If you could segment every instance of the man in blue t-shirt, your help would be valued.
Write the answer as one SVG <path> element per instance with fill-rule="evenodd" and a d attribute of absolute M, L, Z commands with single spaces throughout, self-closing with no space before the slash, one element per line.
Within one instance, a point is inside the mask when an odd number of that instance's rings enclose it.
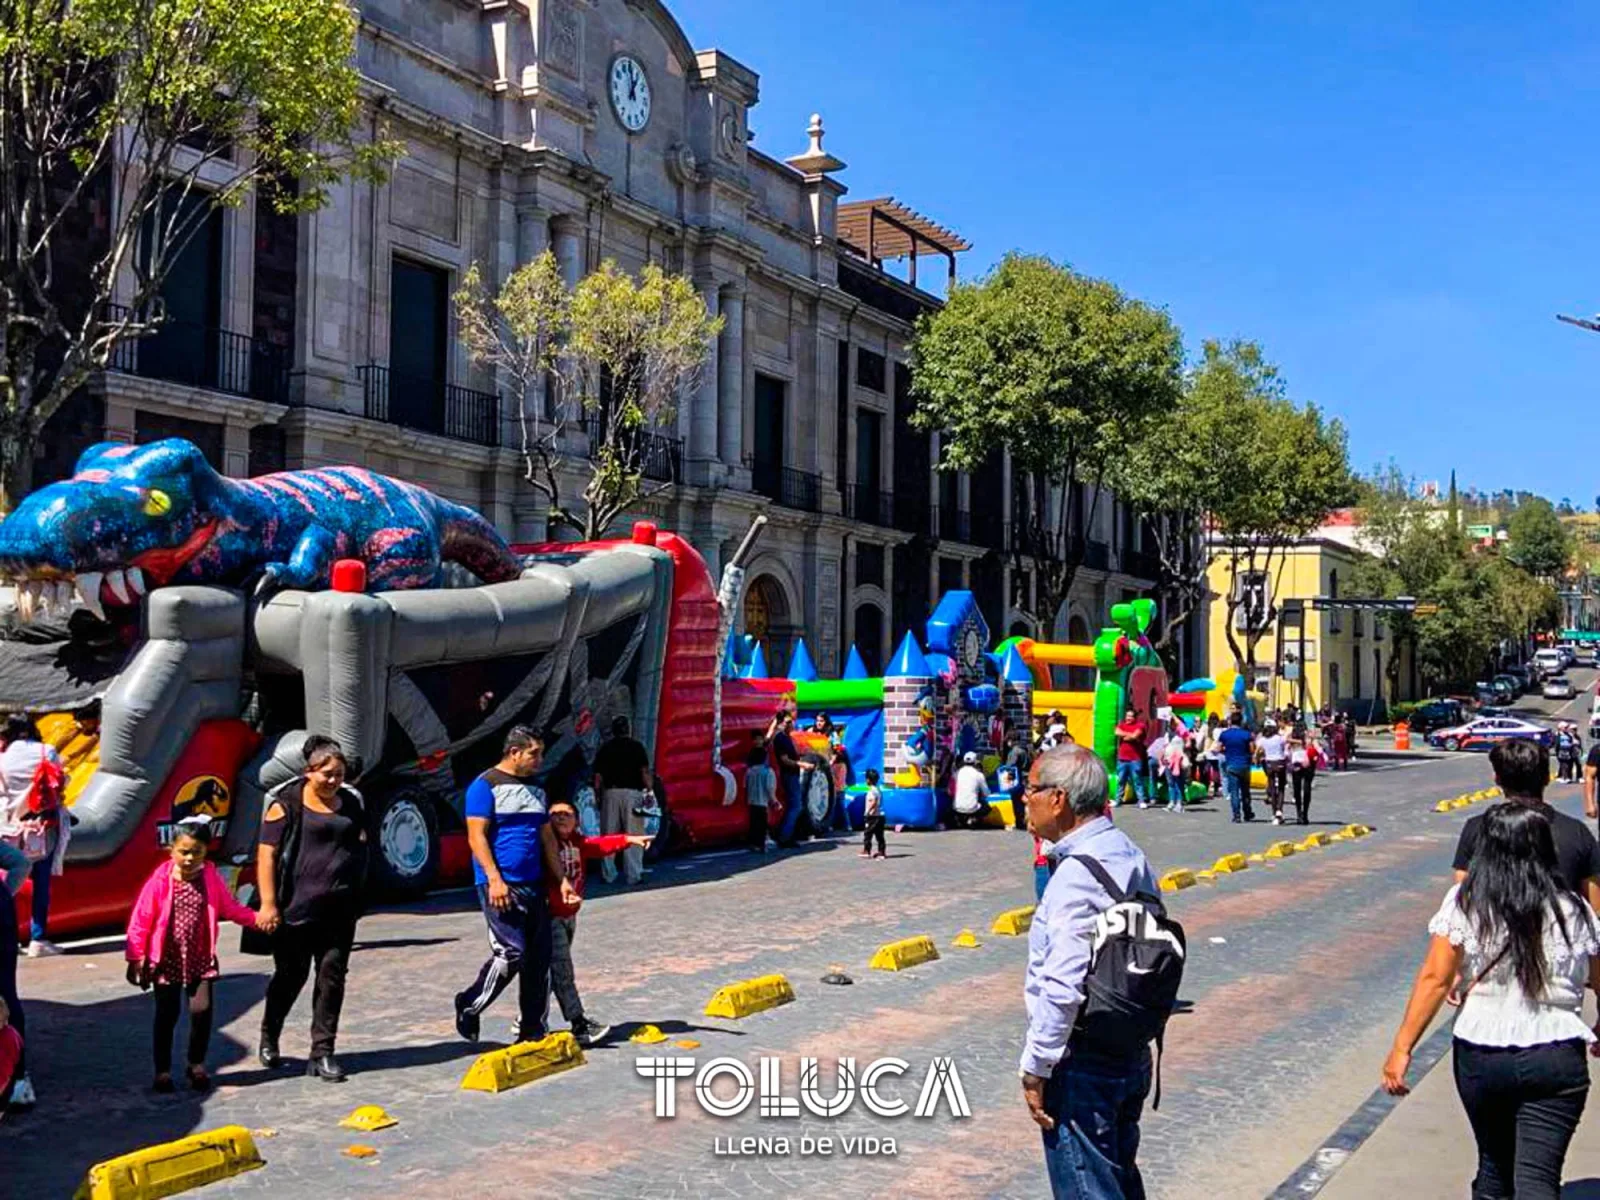
<path fill-rule="evenodd" d="M 1235 712 L 1230 715 L 1227 727 L 1218 736 L 1218 745 L 1223 761 L 1223 777 L 1232 813 L 1232 822 L 1254 821 L 1250 790 L 1250 775 L 1254 751 L 1254 736 L 1243 725 L 1242 713 Z"/>
<path fill-rule="evenodd" d="M 507 733 L 501 762 L 475 779 L 465 793 L 465 815 L 478 895 L 487 922 L 491 954 L 472 985 L 455 997 L 456 1029 L 467 1041 L 478 1041 L 481 1014 L 514 979 L 519 980 L 519 1019 L 513 1030 L 513 1041 L 534 1041 L 545 1037 L 550 982 L 551 926 L 544 877 L 562 877 L 554 836 L 547 826 L 549 811 L 544 791 L 530 780 L 542 764 L 543 740 L 532 729 L 518 725 Z M 568 881 L 562 879 L 563 901 L 579 902 Z"/>

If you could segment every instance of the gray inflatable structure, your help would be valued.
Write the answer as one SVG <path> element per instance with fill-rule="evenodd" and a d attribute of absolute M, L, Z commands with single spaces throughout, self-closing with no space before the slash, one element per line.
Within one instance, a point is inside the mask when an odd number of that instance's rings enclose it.
<path fill-rule="evenodd" d="M 147 597 L 144 640 L 104 693 L 100 766 L 77 801 L 69 859 L 91 863 L 112 857 L 133 834 L 202 721 L 246 717 L 269 730 L 259 753 L 240 771 L 224 849 L 237 855 L 252 845 L 266 794 L 301 769 L 300 748 L 309 730 L 333 736 L 361 765 L 362 790 L 375 787 L 394 814 L 379 829 L 390 857 L 415 857 L 419 803 L 394 805 L 397 793 L 454 803 L 457 784 L 451 760 L 475 748 L 492 762 L 507 727 L 522 721 L 554 733 L 546 761 L 557 766 L 572 752 L 590 759 L 612 717 L 627 716 L 643 744 L 653 745 L 672 593 L 673 559 L 654 546 L 620 543 L 602 550 L 532 559 L 519 579 L 494 585 L 369 593 L 284 591 L 258 603 L 231 589 L 201 585 L 158 588 Z M 466 708 L 443 698 L 455 684 L 450 670 L 467 663 L 495 673 L 499 686 Z M 276 696 L 274 712 L 301 718 L 290 727 L 263 713 L 263 696 Z"/>

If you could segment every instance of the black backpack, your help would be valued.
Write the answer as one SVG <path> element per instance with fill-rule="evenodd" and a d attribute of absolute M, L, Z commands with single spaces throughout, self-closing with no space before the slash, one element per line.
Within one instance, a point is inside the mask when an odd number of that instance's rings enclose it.
<path fill-rule="evenodd" d="M 1157 1048 L 1154 1108 L 1159 1108 L 1160 1090 L 1159 1062 L 1166 1024 L 1176 1005 L 1186 957 L 1186 938 L 1182 926 L 1168 916 L 1158 893 L 1120 890 L 1102 864 L 1088 855 L 1073 855 L 1096 879 L 1111 898 L 1113 904 L 1097 916 L 1090 969 L 1086 978 L 1085 994 L 1071 1038 L 1073 1052 L 1090 1057 L 1120 1059 L 1135 1057 L 1154 1040 Z"/>

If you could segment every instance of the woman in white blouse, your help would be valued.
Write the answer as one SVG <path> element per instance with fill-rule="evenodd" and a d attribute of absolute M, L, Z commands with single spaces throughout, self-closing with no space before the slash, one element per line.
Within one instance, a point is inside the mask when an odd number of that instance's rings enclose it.
<path fill-rule="evenodd" d="M 1585 983 L 1600 992 L 1600 924 L 1588 903 L 1561 883 L 1549 821 L 1539 807 L 1505 802 L 1485 812 L 1480 840 L 1465 880 L 1450 889 L 1428 928 L 1432 938 L 1382 1075 L 1390 1094 L 1405 1095 L 1412 1050 L 1454 987 L 1463 997 L 1454 1028 L 1453 1056 L 1456 1085 L 1478 1143 L 1479 1164 L 1471 1193 L 1475 1200 L 1515 1196 L 1517 1200 L 1557 1200 L 1565 1154 L 1582 1112 L 1590 1084 L 1585 1052 L 1595 1053 L 1596 1037 L 1580 1017 Z"/>

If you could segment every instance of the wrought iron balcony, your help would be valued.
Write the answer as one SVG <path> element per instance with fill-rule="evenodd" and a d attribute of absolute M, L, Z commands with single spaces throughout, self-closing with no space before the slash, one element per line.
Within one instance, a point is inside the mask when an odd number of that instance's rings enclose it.
<path fill-rule="evenodd" d="M 894 524 L 895 498 L 890 492 L 857 484 L 846 484 L 843 491 L 844 515 L 849 518 L 880 526 L 890 527 Z"/>
<path fill-rule="evenodd" d="M 808 512 L 820 511 L 820 475 L 805 472 L 758 460 L 752 468 L 752 486 L 756 492 L 785 507 Z"/>
<path fill-rule="evenodd" d="M 613 436 L 633 443 L 637 448 L 637 460 L 641 474 L 647 479 L 669 483 L 680 483 L 683 479 L 683 443 L 682 439 L 640 429 L 614 432 Z M 591 458 L 596 456 L 606 434 L 606 421 L 602 415 L 588 415 L 583 418 L 582 426 L 589 440 Z"/>
<path fill-rule="evenodd" d="M 926 495 L 913 492 L 896 492 L 893 497 L 893 527 L 901 531 L 923 536 L 931 536 L 933 530 L 932 526 L 933 508 Z"/>
<path fill-rule="evenodd" d="M 362 385 L 365 416 L 371 419 L 490 447 L 499 443 L 499 396 L 435 380 L 394 373 L 387 366 L 369 364 L 355 368 Z"/>
<path fill-rule="evenodd" d="M 122 340 L 114 347 L 107 365 L 111 370 L 150 379 L 157 379 L 278 404 L 287 403 L 290 356 L 288 350 L 262 339 L 187 322 L 170 320 L 162 322 L 152 334 Z M 106 306 L 109 321 L 126 319 L 133 310 L 116 304 Z"/>
<path fill-rule="evenodd" d="M 939 508 L 939 535 L 941 539 L 970 543 L 972 538 L 970 513 L 965 510 L 941 504 Z"/>

